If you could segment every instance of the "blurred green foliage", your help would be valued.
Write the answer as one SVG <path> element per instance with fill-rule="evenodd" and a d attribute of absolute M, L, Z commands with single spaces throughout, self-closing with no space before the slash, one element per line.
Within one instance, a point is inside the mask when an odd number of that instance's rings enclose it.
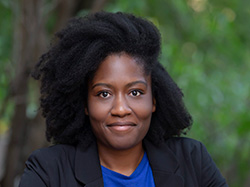
<path fill-rule="evenodd" d="M 249 112 L 250 106 L 250 75 L 249 71 L 250 65 L 250 50 L 249 46 L 250 38 L 250 26 L 247 21 L 250 16 L 250 1 L 243 1 L 233 0 L 229 1 L 223 0 L 217 1 L 197 0 L 179 1 L 155 0 L 137 1 L 128 0 L 124 1 L 114 1 L 106 6 L 107 11 L 123 11 L 130 12 L 143 17 L 147 17 L 158 26 L 162 35 L 162 53 L 160 61 L 166 68 L 183 91 L 185 96 L 185 102 L 194 119 L 194 123 L 192 129 L 187 136 L 200 140 L 204 143 L 231 186 L 243 186 L 249 174 L 250 159 L 249 161 L 250 149 L 250 116 Z"/>
<path fill-rule="evenodd" d="M 11 76 L 12 76 L 14 72 L 14 68 L 11 66 L 13 65 L 11 61 L 12 46 L 13 34 L 13 19 L 12 12 L 10 8 L 10 4 L 9 2 L 5 0 L 1 0 L 0 3 L 0 57 L 0 134 L 6 131 L 7 130 L 10 119 L 13 112 L 13 103 L 9 102 L 8 104 L 7 101 L 7 97 L 9 96 L 10 92 L 10 86 Z"/>
<path fill-rule="evenodd" d="M 177 1 L 171 0 L 146 0 L 142 1 L 128 0 L 110 0 L 106 5 L 105 10 L 113 12 L 121 11 L 128 12 L 147 18 L 153 22 L 159 29 L 162 35 L 162 52 L 160 60 L 174 79 L 184 92 L 186 105 L 193 117 L 194 123 L 192 129 L 187 135 L 203 142 L 227 180 L 230 186 L 243 186 L 245 182 L 250 175 L 249 167 L 250 163 L 249 157 L 250 153 L 250 116 L 249 112 L 250 106 L 250 75 L 249 71 L 250 67 L 250 25 L 248 20 L 250 16 L 250 1 L 226 0 L 181 0 Z M 1 0 L 0 5 L 0 96 L 0 110 L 5 99 L 8 93 L 10 80 L 13 69 L 11 66 L 11 56 L 13 32 L 13 20 L 11 11 L 8 1 Z M 0 118 L 0 133 L 2 128 L 8 124 L 11 114 L 11 104 L 10 102 Z M 48 24 L 48 32 L 51 30 L 50 25 L 55 22 L 55 18 L 53 14 Z M 86 9 L 78 13 L 82 15 L 86 14 Z"/>

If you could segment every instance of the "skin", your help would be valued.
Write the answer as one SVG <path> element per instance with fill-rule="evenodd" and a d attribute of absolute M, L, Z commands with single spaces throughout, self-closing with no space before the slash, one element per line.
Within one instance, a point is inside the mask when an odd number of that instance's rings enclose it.
<path fill-rule="evenodd" d="M 88 85 L 88 106 L 85 110 L 85 112 L 89 117 L 93 132 L 96 136 L 100 161 L 102 165 L 112 170 L 125 175 L 131 175 L 140 162 L 144 154 L 142 143 L 143 138 L 146 136 L 150 125 L 152 113 L 156 110 L 155 101 L 152 96 L 151 85 L 151 76 L 145 74 L 142 65 L 136 61 L 136 59 L 124 53 L 114 54 L 107 57 L 99 66 L 92 80 Z"/>

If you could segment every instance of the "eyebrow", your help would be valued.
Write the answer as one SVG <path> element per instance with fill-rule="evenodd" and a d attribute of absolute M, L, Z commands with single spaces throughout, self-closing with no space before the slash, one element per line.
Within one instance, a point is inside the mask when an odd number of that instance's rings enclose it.
<path fill-rule="evenodd" d="M 135 81 L 127 84 L 126 87 L 130 87 L 136 84 L 144 84 L 146 87 L 146 89 L 148 85 L 145 81 L 137 80 L 139 81 Z"/>
<path fill-rule="evenodd" d="M 130 87 L 135 85 L 138 84 L 144 84 L 147 88 L 148 84 L 144 81 L 138 80 L 139 81 L 135 81 L 127 84 L 126 87 Z M 92 89 L 93 89 L 98 86 L 103 86 L 111 88 L 112 88 L 114 87 L 110 84 L 106 83 L 96 83 L 98 84 L 94 84 L 92 87 Z"/>

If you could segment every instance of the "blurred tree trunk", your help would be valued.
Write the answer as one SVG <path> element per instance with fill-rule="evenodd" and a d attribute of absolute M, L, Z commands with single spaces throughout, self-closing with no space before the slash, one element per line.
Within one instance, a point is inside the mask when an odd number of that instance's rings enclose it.
<path fill-rule="evenodd" d="M 43 2 L 42 0 L 21 0 L 15 2 L 13 9 L 15 18 L 13 52 L 13 59 L 15 70 L 15 76 L 12 81 L 11 88 L 11 96 L 15 103 L 14 113 L 11 124 L 11 133 L 10 140 L 7 151 L 7 155 L 5 163 L 5 174 L 2 182 L 2 186 L 10 187 L 14 185 L 14 180 L 17 175 L 22 167 L 22 163 L 20 161 L 25 139 L 27 135 L 27 127 L 29 120 L 26 115 L 27 106 L 28 102 L 28 93 L 29 73 L 34 63 L 37 59 L 38 54 L 43 50 L 45 45 L 44 24 L 42 18 L 42 9 L 41 9 Z"/>
<path fill-rule="evenodd" d="M 38 92 L 38 85 L 33 83 L 32 82 L 29 77 L 30 72 L 36 62 L 37 62 L 38 58 L 45 50 L 47 43 L 46 23 L 49 18 L 49 13 L 45 15 L 45 0 L 18 0 L 13 3 L 13 9 L 15 21 L 13 52 L 13 59 L 15 70 L 15 75 L 11 86 L 12 90 L 11 97 L 15 103 L 14 113 L 11 124 L 11 132 L 5 164 L 5 171 L 4 176 L 0 184 L 3 187 L 8 187 L 17 186 L 18 182 L 18 178 L 23 172 L 24 166 L 24 162 L 32 151 L 43 146 L 47 145 L 44 137 L 45 133 L 45 126 L 43 118 L 41 116 L 40 112 L 38 112 L 36 117 L 31 119 L 26 114 L 29 98 L 29 87 Z M 94 1 L 90 0 L 56 0 L 51 2 L 50 1 L 51 12 L 55 12 L 57 16 L 57 21 L 53 30 L 56 31 L 62 28 L 70 17 L 75 16 L 78 11 L 82 9 L 91 9 L 94 11 L 100 10 L 107 0 L 98 0 Z"/>

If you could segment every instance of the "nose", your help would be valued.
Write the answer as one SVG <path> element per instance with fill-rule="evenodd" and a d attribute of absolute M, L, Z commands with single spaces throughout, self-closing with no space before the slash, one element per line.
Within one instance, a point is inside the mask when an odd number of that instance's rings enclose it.
<path fill-rule="evenodd" d="M 120 94 L 116 97 L 115 97 L 111 111 L 111 115 L 120 117 L 124 117 L 130 114 L 131 114 L 131 109 L 129 105 L 128 104 L 126 97 L 121 94 Z"/>

